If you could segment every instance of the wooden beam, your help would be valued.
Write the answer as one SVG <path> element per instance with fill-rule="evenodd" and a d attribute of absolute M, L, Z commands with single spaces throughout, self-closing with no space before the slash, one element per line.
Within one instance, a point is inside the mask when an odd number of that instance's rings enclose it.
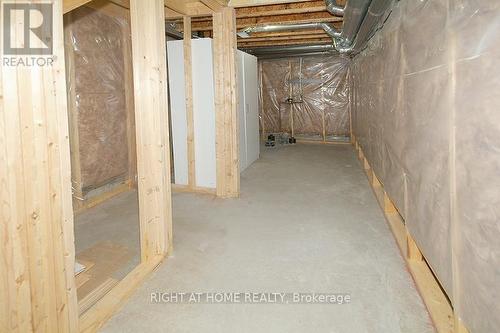
<path fill-rule="evenodd" d="M 183 16 L 183 15 L 167 7 L 166 6 L 164 10 L 165 12 L 165 18 L 168 19 L 175 19 L 182 18 Z"/>
<path fill-rule="evenodd" d="M 333 16 L 327 13 L 317 12 L 318 13 L 297 14 L 289 15 L 269 16 L 245 18 L 241 19 L 237 19 L 237 29 L 245 28 L 251 26 L 262 25 L 266 24 L 297 23 L 329 22 L 342 22 L 342 18 Z M 207 21 L 205 22 L 192 22 L 192 31 L 201 31 L 212 30 L 212 22 Z"/>
<path fill-rule="evenodd" d="M 147 262 L 158 255 L 164 256 L 172 245 L 172 230 L 169 137 L 167 94 L 166 48 L 157 45 L 166 45 L 165 32 L 164 0 L 130 0 L 130 7 L 134 89 L 135 119 L 136 130 L 138 185 L 141 239 L 141 252 L 142 262 Z"/>
<path fill-rule="evenodd" d="M 181 0 L 164 0 L 164 6 L 171 9 L 176 12 L 181 13 L 179 14 L 186 15 L 187 13 L 186 2 Z"/>
<path fill-rule="evenodd" d="M 213 12 L 213 10 L 203 3 L 199 2 L 192 2 L 186 4 L 186 8 L 187 14 L 191 17 L 195 17 L 211 15 Z"/>
<path fill-rule="evenodd" d="M 306 1 L 308 0 L 230 0 L 228 4 L 230 6 L 235 8 L 242 7 L 259 6 L 270 5 L 288 3 L 297 3 Z"/>
<path fill-rule="evenodd" d="M 218 0 L 199 0 L 213 11 L 218 11 L 222 9 L 225 6 L 223 2 Z"/>
<path fill-rule="evenodd" d="M 216 188 L 217 196 L 222 197 L 235 197 L 239 196 L 240 179 L 239 168 L 239 125 L 237 107 L 237 98 L 238 94 L 236 78 L 236 25 L 235 10 L 232 8 L 223 8 L 220 12 L 214 13 L 213 19 L 214 25 L 213 38 L 214 60 L 215 97 L 216 119 L 216 144 L 217 184 Z"/>
<path fill-rule="evenodd" d="M 78 313 L 74 272 L 75 257 L 71 195 L 71 180 L 63 28 L 63 0 L 53 0 L 53 51 L 52 64 L 26 66 L 22 65 L 12 66 L 3 65 L 0 69 L 0 201 L 2 205 L 0 212 L 0 298 L 0 332 L 76 332 L 78 328 Z M 24 28 L 23 15 L 12 16 L 9 35 L 21 43 L 24 39 Z M 36 4 L 40 1 L 24 1 L 13 2 L 21 4 Z"/>
<path fill-rule="evenodd" d="M 192 77 L 192 66 L 191 43 L 191 18 L 186 16 L 185 15 L 183 23 L 184 37 L 183 43 L 184 55 L 185 94 L 186 106 L 187 138 L 188 172 L 188 186 L 193 189 L 196 185 L 196 175 L 195 170 L 196 166 L 195 162 L 194 125 Z"/>
<path fill-rule="evenodd" d="M 304 2 L 262 6 L 254 7 L 248 7 L 240 8 L 236 9 L 236 15 L 237 19 L 252 17 L 254 17 L 284 15 L 304 13 L 321 12 L 326 12 L 326 6 L 324 0 L 320 0 L 318 1 Z"/>
<path fill-rule="evenodd" d="M 122 34 L 122 47 L 124 59 L 124 77 L 125 99 L 125 103 L 127 114 L 127 128 L 128 150 L 128 180 L 129 188 L 136 188 L 137 182 L 136 175 L 137 177 L 137 164 L 136 141 L 135 115 L 134 102 L 134 92 L 133 77 L 132 56 L 131 35 L 130 26 L 130 11 L 127 10 L 126 20 L 127 24 L 121 24 Z"/>
<path fill-rule="evenodd" d="M 113 1 L 105 0 L 93 0 L 84 6 L 92 8 L 98 10 L 107 15 L 113 17 L 121 18 L 127 20 L 129 19 L 129 8 L 122 5 Z"/>
<path fill-rule="evenodd" d="M 63 0 L 63 12 L 64 14 L 69 12 L 93 0 Z"/>

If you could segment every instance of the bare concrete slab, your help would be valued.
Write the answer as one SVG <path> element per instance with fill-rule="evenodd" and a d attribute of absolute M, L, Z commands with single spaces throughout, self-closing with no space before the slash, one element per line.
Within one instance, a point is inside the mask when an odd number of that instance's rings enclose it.
<path fill-rule="evenodd" d="M 242 197 L 234 200 L 221 200 L 206 195 L 174 194 L 174 254 L 155 271 L 125 305 L 103 328 L 103 332 L 368 332 L 390 332 L 421 333 L 434 331 L 427 313 L 362 170 L 351 146 L 298 145 L 274 150 L 263 150 L 261 158 L 242 174 Z M 344 293 L 350 295 L 351 301 L 346 304 L 237 304 L 159 303 L 151 302 L 151 292 L 233 292 Z"/>

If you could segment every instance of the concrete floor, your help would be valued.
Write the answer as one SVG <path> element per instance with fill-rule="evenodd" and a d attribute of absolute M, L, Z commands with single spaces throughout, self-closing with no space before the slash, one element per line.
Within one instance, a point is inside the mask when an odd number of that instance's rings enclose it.
<path fill-rule="evenodd" d="M 150 276 L 125 305 L 103 328 L 103 332 L 360 332 L 388 332 L 421 333 L 434 331 L 427 313 L 361 168 L 351 146 L 298 145 L 271 150 L 262 150 L 261 158 L 243 173 L 241 181 L 241 199 L 221 200 L 206 195 L 174 194 L 174 253 Z M 350 304 L 193 304 L 151 303 L 152 292 L 255 292 L 348 293 L 352 298 Z"/>

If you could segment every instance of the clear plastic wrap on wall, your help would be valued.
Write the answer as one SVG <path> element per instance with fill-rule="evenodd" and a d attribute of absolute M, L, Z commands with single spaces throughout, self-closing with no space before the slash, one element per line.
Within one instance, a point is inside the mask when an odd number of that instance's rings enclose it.
<path fill-rule="evenodd" d="M 324 140 L 331 141 L 348 139 L 350 134 L 349 96 L 348 73 L 349 59 L 343 57 L 323 55 L 262 60 L 260 62 L 262 91 L 260 113 L 261 125 L 261 133 L 275 133 L 286 132 L 298 138 L 313 140 Z"/>
<path fill-rule="evenodd" d="M 456 311 L 470 332 L 497 332 L 500 326 L 500 226 L 500 114 L 500 0 L 435 0 L 415 1 L 405 0 L 397 2 L 386 24 L 369 42 L 366 49 L 354 58 L 351 68 L 353 132 L 375 172 L 405 219 L 408 228 L 452 301 Z"/>
<path fill-rule="evenodd" d="M 68 100 L 70 116 L 70 134 L 74 142 L 71 149 L 78 149 L 80 176 L 72 179 L 80 178 L 82 183 L 73 185 L 82 190 L 82 194 L 109 183 L 125 179 L 129 171 L 129 158 L 127 126 L 128 122 L 125 82 L 125 50 L 124 35 L 126 20 L 106 15 L 100 11 L 85 7 L 81 7 L 65 15 L 65 42 L 69 96 Z"/>

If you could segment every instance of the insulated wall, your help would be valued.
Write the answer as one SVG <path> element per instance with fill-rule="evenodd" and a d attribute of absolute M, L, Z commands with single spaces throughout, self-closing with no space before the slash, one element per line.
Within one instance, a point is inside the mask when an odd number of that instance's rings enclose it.
<path fill-rule="evenodd" d="M 68 105 L 70 124 L 73 186 L 77 194 L 84 196 L 91 191 L 108 184 L 127 180 L 133 176 L 132 161 L 135 149 L 132 88 L 128 89 L 127 84 L 131 85 L 132 77 L 127 75 L 131 62 L 129 39 L 129 24 L 127 19 L 107 15 L 97 10 L 83 6 L 65 15 L 65 44 L 68 86 Z"/>
<path fill-rule="evenodd" d="M 270 133 L 287 132 L 298 138 L 329 141 L 339 140 L 348 140 L 350 133 L 349 98 L 348 72 L 349 58 L 338 56 L 327 55 L 260 60 L 261 90 L 260 125 L 262 134 Z"/>
<path fill-rule="evenodd" d="M 500 43 L 500 2 L 496 0 L 440 0 L 414 1 L 407 0 L 397 2 L 384 26 L 369 42 L 367 48 L 354 58 L 351 68 L 353 131 L 369 162 L 398 208 L 419 247 L 449 296 L 457 312 L 471 332 L 496 332 L 500 326 L 500 241 L 500 179 Z"/>

